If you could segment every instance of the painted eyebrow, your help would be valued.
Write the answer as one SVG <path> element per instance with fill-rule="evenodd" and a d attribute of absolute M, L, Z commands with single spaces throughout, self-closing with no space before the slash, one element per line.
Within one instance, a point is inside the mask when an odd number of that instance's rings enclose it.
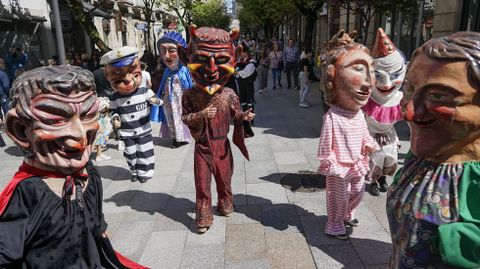
<path fill-rule="evenodd" d="M 457 96 L 464 94 L 461 92 L 449 85 L 441 83 L 436 83 L 432 84 L 429 84 L 424 86 L 417 90 L 420 91 L 427 91 L 433 89 L 437 89 L 443 91 L 449 91 L 456 95 Z"/>
<path fill-rule="evenodd" d="M 74 113 L 73 109 L 68 105 L 61 102 L 49 100 L 44 100 L 46 101 L 41 101 L 35 105 L 35 108 L 50 113 L 52 112 L 66 117 L 73 115 Z"/>
<path fill-rule="evenodd" d="M 88 99 L 87 98 L 84 102 L 82 106 L 82 109 L 81 114 L 88 112 L 95 104 L 96 99 L 95 96 L 91 95 Z"/>

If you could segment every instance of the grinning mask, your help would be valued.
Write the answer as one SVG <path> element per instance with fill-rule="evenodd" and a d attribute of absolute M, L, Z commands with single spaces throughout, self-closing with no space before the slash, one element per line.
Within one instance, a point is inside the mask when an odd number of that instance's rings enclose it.
<path fill-rule="evenodd" d="M 137 90 L 140 85 L 142 80 L 142 76 L 140 62 L 138 58 L 138 49 L 131 47 L 125 46 L 111 51 L 102 56 L 101 63 L 105 65 L 105 74 L 106 78 L 110 83 L 112 88 L 120 94 L 123 95 L 128 95 Z"/>
<path fill-rule="evenodd" d="M 372 49 L 372 55 L 374 58 L 375 67 L 376 87 L 374 87 L 372 94 L 372 98 L 378 102 L 385 103 L 396 94 L 401 87 L 402 87 L 406 71 L 406 63 L 403 54 L 395 47 L 393 43 L 385 33 L 382 28 L 378 28 L 375 43 Z"/>
<path fill-rule="evenodd" d="M 188 68 L 190 69 L 196 88 L 201 90 L 210 95 L 212 95 L 228 82 L 230 76 L 234 73 L 235 69 L 236 61 L 242 49 L 242 46 L 234 47 L 233 41 L 237 39 L 239 35 L 238 29 L 234 29 L 229 33 L 223 30 L 214 28 L 206 27 L 197 28 L 193 24 L 190 28 L 190 35 L 191 39 L 188 48 L 188 53 L 189 61 Z"/>
<path fill-rule="evenodd" d="M 11 91 L 12 102 L 6 118 L 7 132 L 9 136 L 21 149 L 24 154 L 25 161 L 32 166 L 46 170 L 60 172 L 64 174 L 71 174 L 82 171 L 89 159 L 92 144 L 99 126 L 97 122 L 98 107 L 93 74 L 78 67 L 70 66 L 57 66 L 53 67 L 41 67 L 24 73 L 14 81 Z"/>

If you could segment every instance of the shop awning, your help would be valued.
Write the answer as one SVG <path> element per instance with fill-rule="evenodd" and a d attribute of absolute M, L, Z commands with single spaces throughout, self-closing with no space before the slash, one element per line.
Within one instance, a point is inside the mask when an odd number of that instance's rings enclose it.
<path fill-rule="evenodd" d="M 87 2 L 83 2 L 83 6 L 85 11 L 89 12 L 92 10 L 93 10 L 92 15 L 94 16 L 101 17 L 109 19 L 113 17 L 113 16 L 99 8 L 96 7 L 92 4 Z"/>

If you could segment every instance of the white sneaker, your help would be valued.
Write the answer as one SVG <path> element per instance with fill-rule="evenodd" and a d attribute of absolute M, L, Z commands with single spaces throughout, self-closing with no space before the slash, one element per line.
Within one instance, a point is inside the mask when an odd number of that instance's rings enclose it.
<path fill-rule="evenodd" d="M 304 103 L 300 103 L 299 106 L 304 108 L 308 108 L 310 106 L 308 104 Z"/>

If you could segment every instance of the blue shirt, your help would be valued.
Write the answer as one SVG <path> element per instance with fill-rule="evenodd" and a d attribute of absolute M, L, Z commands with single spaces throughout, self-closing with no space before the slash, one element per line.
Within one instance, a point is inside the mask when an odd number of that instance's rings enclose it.
<path fill-rule="evenodd" d="M 286 62 L 298 62 L 300 58 L 300 53 L 299 49 L 296 45 L 292 46 L 293 47 L 287 46 L 285 47 L 283 53 L 285 63 Z"/>
<path fill-rule="evenodd" d="M 8 97 L 10 93 L 10 81 L 6 72 L 0 69 L 0 96 L 4 96 L 6 95 Z"/>

